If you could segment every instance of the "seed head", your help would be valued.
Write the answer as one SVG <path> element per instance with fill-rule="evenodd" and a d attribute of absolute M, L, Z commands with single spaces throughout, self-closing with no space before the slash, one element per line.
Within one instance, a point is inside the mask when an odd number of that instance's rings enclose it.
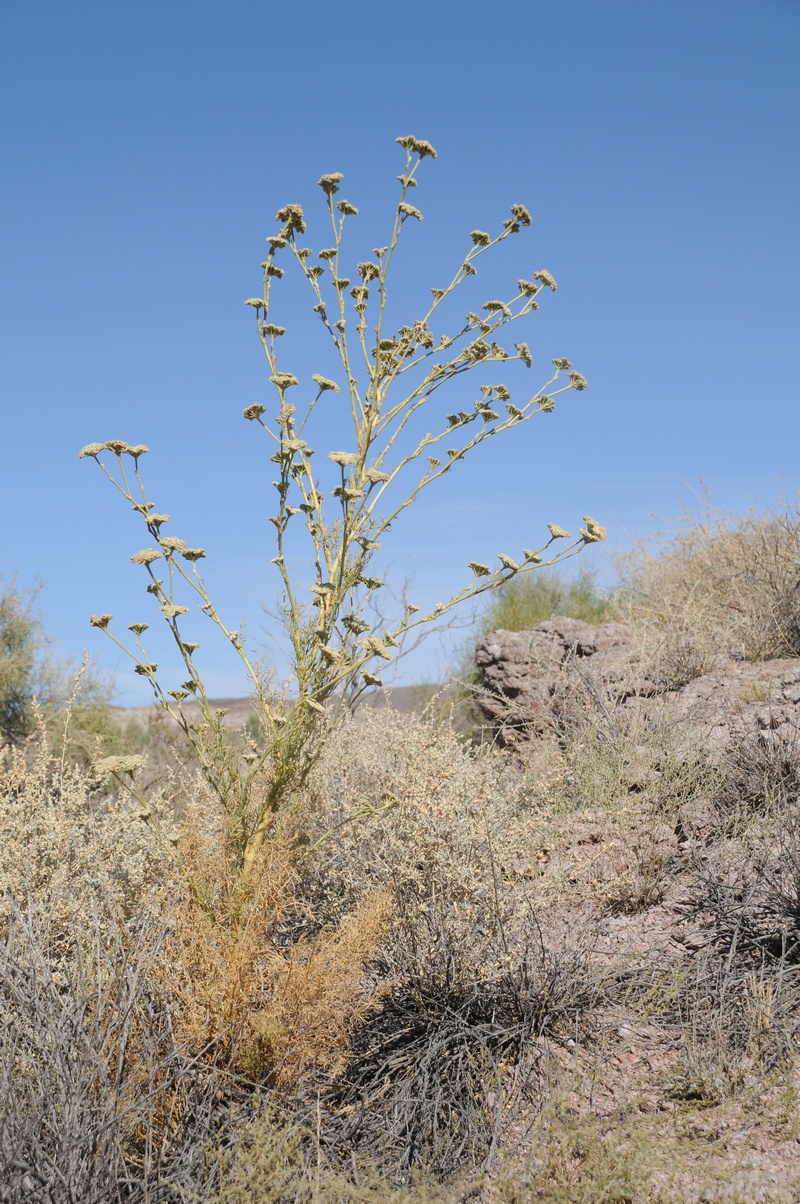
<path fill-rule="evenodd" d="M 504 554 L 498 554 L 498 558 L 503 566 L 505 568 L 515 572 L 519 570 L 519 565 L 511 558 Z"/>
<path fill-rule="evenodd" d="M 540 281 L 542 285 L 548 287 L 553 291 L 557 291 L 557 285 L 551 274 L 547 270 L 542 270 L 534 273 L 534 279 Z"/>
<path fill-rule="evenodd" d="M 146 517 L 147 525 L 152 525 L 158 528 L 170 519 L 170 515 L 164 514 L 162 515 L 149 513 Z"/>
<path fill-rule="evenodd" d="M 560 359 L 553 359 L 552 362 L 558 371 L 570 369 L 572 365 L 568 359 L 562 358 Z"/>
<path fill-rule="evenodd" d="M 371 484 L 381 483 L 390 480 L 390 474 L 373 467 L 370 467 L 364 471 L 364 478 Z"/>
<path fill-rule="evenodd" d="M 188 691 L 184 690 L 172 690 L 167 693 L 179 702 L 181 702 L 190 696 Z"/>
<path fill-rule="evenodd" d="M 358 215 L 358 209 L 347 200 L 343 200 L 338 202 L 336 207 L 343 216 L 354 216 Z"/>
<path fill-rule="evenodd" d="M 336 256 L 337 253 L 336 248 L 327 248 L 329 249 L 324 249 L 318 253 L 318 258 L 328 261 L 333 260 Z"/>
<path fill-rule="evenodd" d="M 473 561 L 468 563 L 468 568 L 471 569 L 476 577 L 490 576 L 491 572 L 490 568 L 482 563 Z"/>
<path fill-rule="evenodd" d="M 270 381 L 276 385 L 279 389 L 283 390 L 289 387 L 298 385 L 298 380 L 292 373 L 275 373 L 270 377 Z"/>
<path fill-rule="evenodd" d="M 161 547 L 169 551 L 182 551 L 186 546 L 185 540 L 175 537 L 168 536 L 161 539 Z"/>
<path fill-rule="evenodd" d="M 362 671 L 362 676 L 365 684 L 376 687 L 383 687 L 383 681 L 373 674 L 366 671 Z"/>
<path fill-rule="evenodd" d="M 124 453 L 129 455 L 137 460 L 140 456 L 149 452 L 149 448 L 145 445 L 136 445 L 132 446 L 129 446 L 124 449 Z"/>
<path fill-rule="evenodd" d="M 539 403 L 539 407 L 542 412 L 551 413 L 555 408 L 555 399 L 546 395 L 544 395 L 538 399 Z"/>
<path fill-rule="evenodd" d="M 398 175 L 396 178 L 404 188 L 416 187 L 418 183 L 413 177 L 405 175 Z"/>
<path fill-rule="evenodd" d="M 92 769 L 97 777 L 109 774 L 127 773 L 132 774 L 144 765 L 144 758 L 139 755 L 127 755 L 123 756 L 110 756 L 97 761 Z"/>
<path fill-rule="evenodd" d="M 564 528 L 552 523 L 548 523 L 547 526 L 551 535 L 551 539 L 556 539 L 563 538 L 567 539 L 571 538 L 570 532 L 566 531 Z"/>
<path fill-rule="evenodd" d="M 181 642 L 181 648 L 183 652 L 190 656 L 199 648 L 199 644 L 195 642 Z"/>
<path fill-rule="evenodd" d="M 511 310 L 502 302 L 495 300 L 483 304 L 482 308 L 490 313 L 500 312 L 506 317 L 511 317 Z"/>
<path fill-rule="evenodd" d="M 537 284 L 533 281 L 528 281 L 521 278 L 518 282 L 518 288 L 520 293 L 528 297 L 533 297 L 538 291 Z"/>
<path fill-rule="evenodd" d="M 314 711 L 324 715 L 324 707 L 316 700 L 308 696 L 303 696 L 300 701 L 303 704 Z"/>
<path fill-rule="evenodd" d="M 160 608 L 162 613 L 167 619 L 171 619 L 187 613 L 189 612 L 189 608 L 184 606 L 180 606 L 172 604 L 165 604 Z"/>
<path fill-rule="evenodd" d="M 513 404 L 507 403 L 506 406 L 507 411 L 510 417 L 516 420 L 522 419 L 524 415 L 523 411 Z"/>
<path fill-rule="evenodd" d="M 532 356 L 529 347 L 527 343 L 522 342 L 514 345 L 519 357 L 529 369 L 532 365 Z"/>
<path fill-rule="evenodd" d="M 432 288 L 430 291 L 435 301 L 441 300 L 445 295 L 445 291 L 441 289 Z"/>
<path fill-rule="evenodd" d="M 405 217 L 413 217 L 420 222 L 424 217 L 418 209 L 402 201 L 398 207 L 400 213 Z"/>
<path fill-rule="evenodd" d="M 138 674 L 143 676 L 152 677 L 156 672 L 158 667 L 157 663 L 139 663 L 134 667 L 134 671 Z"/>
<path fill-rule="evenodd" d="M 491 242 L 490 234 L 479 230 L 475 230 L 470 233 L 470 237 L 474 245 L 479 246 L 489 246 Z"/>
<path fill-rule="evenodd" d="M 515 204 L 511 206 L 511 212 L 515 221 L 526 227 L 530 226 L 532 221 L 530 213 L 524 205 Z"/>
<path fill-rule="evenodd" d="M 357 636 L 369 631 L 369 624 L 365 622 L 358 616 L 353 613 L 343 616 L 342 623 L 345 628 Z"/>
<path fill-rule="evenodd" d="M 269 337 L 279 337 L 285 334 L 285 328 L 271 323 L 263 323 L 261 327 L 261 333 Z"/>
<path fill-rule="evenodd" d="M 420 140 L 411 135 L 402 137 L 395 139 L 398 144 L 423 158 L 427 156 L 437 158 L 437 153 L 430 143 L 424 140 Z"/>
<path fill-rule="evenodd" d="M 280 209 L 276 215 L 275 221 L 283 222 L 289 231 L 296 230 L 301 234 L 306 232 L 306 227 L 302 207 L 297 204 L 289 204 Z"/>
<path fill-rule="evenodd" d="M 105 445 L 101 443 L 90 443 L 82 448 L 78 454 L 79 459 L 89 457 L 96 458 L 101 451 L 105 449 Z"/>
<path fill-rule="evenodd" d="M 359 262 L 357 269 L 358 273 L 365 282 L 380 277 L 380 267 L 376 264 L 370 261 Z"/>
<path fill-rule="evenodd" d="M 103 445 L 105 449 L 110 450 L 119 457 L 128 448 L 128 444 L 125 441 L 117 440 L 112 440 L 107 442 Z"/>
<path fill-rule="evenodd" d="M 343 173 L 337 173 L 325 174 L 319 179 L 318 184 L 329 197 L 338 192 L 338 186 L 343 178 Z"/>
<path fill-rule="evenodd" d="M 89 621 L 91 626 L 105 630 L 113 617 L 111 614 L 104 614 L 99 616 L 93 615 L 91 616 Z"/>
<path fill-rule="evenodd" d="M 135 623 L 128 626 L 128 630 L 132 631 L 137 637 L 139 636 L 149 629 L 149 624 L 143 623 Z"/>
<path fill-rule="evenodd" d="M 536 564 L 541 563 L 541 557 L 539 554 L 528 549 L 523 549 L 523 555 L 526 563 L 534 563 Z"/>
<path fill-rule="evenodd" d="M 391 660 L 391 655 L 382 640 L 376 636 L 371 635 L 366 637 L 362 643 L 365 652 L 370 656 L 377 656 L 386 660 Z"/>
<path fill-rule="evenodd" d="M 469 276 L 473 275 L 477 275 L 477 271 L 469 261 L 465 261 L 461 266 L 461 270 L 464 274 Z"/>
<path fill-rule="evenodd" d="M 597 542 L 604 541 L 607 537 L 607 529 L 589 516 L 583 516 L 586 528 L 581 528 L 580 532 L 583 537 L 585 542 Z"/>
<path fill-rule="evenodd" d="M 334 278 L 333 282 L 334 286 L 337 290 L 342 291 L 347 288 L 351 281 L 347 278 Z"/>
<path fill-rule="evenodd" d="M 253 403 L 242 411 L 243 415 L 246 419 L 251 421 L 259 418 L 264 413 L 266 408 L 261 403 Z"/>
<path fill-rule="evenodd" d="M 328 391 L 332 391 L 336 393 L 340 391 L 338 384 L 318 374 L 312 374 L 311 379 L 318 385 L 320 392 Z"/>
<path fill-rule="evenodd" d="M 373 249 L 373 253 L 380 259 L 387 253 L 388 247 L 379 247 Z"/>
<path fill-rule="evenodd" d="M 329 452 L 328 459 L 337 464 L 343 467 L 356 463 L 358 459 L 357 453 L 341 452 Z"/>
<path fill-rule="evenodd" d="M 195 562 L 200 559 L 205 558 L 206 554 L 204 549 L 197 548 L 195 549 L 186 548 L 180 552 L 184 559 L 190 562 Z"/>
<path fill-rule="evenodd" d="M 266 273 L 268 276 L 280 279 L 285 275 L 285 271 L 273 263 L 269 263 L 266 269 Z M 266 305 L 262 307 L 266 309 Z"/>
<path fill-rule="evenodd" d="M 575 390 L 582 391 L 587 387 L 587 382 L 583 375 L 582 375 L 576 371 L 571 371 L 569 374 L 571 385 Z"/>
<path fill-rule="evenodd" d="M 262 309 L 266 309 L 266 304 L 262 298 L 252 298 L 245 300 L 244 304 L 258 310 Z"/>

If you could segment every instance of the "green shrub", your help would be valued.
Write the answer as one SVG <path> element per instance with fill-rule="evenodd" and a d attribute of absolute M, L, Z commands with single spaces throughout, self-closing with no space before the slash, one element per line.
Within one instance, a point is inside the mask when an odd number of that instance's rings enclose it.
<path fill-rule="evenodd" d="M 0 579 L 0 744 L 18 744 L 33 732 L 38 722 L 43 722 L 48 730 L 51 750 L 60 754 L 64 749 L 71 760 L 87 765 L 94 758 L 101 743 L 105 752 L 118 751 L 120 735 L 110 707 L 111 686 L 93 673 L 86 661 L 77 673 L 68 664 L 56 661 L 47 652 L 49 641 L 41 615 L 35 610 L 35 602 L 41 586 L 20 590 L 14 581 L 4 584 Z"/>
<path fill-rule="evenodd" d="M 45 642 L 43 623 L 33 608 L 38 588 L 21 592 L 13 581 L 7 584 L 0 582 L 0 739 L 4 742 L 17 742 L 29 733 L 33 725 L 32 704 L 35 695 L 44 703 L 48 701 L 52 686 L 43 670 L 41 650 Z"/>
<path fill-rule="evenodd" d="M 532 576 L 513 578 L 490 596 L 479 621 L 480 633 L 485 634 L 493 630 L 526 631 L 557 615 L 580 619 L 589 623 L 598 623 L 614 618 L 615 610 L 612 596 L 598 586 L 595 572 L 584 565 L 575 578 L 567 580 L 555 573 L 543 573 Z"/>

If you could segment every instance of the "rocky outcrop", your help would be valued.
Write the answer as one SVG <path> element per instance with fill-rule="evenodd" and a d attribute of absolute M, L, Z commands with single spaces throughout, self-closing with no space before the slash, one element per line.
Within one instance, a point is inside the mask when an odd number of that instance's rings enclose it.
<path fill-rule="evenodd" d="M 590 689 L 604 704 L 625 709 L 626 714 L 668 706 L 677 718 L 689 719 L 701 727 L 710 747 L 721 747 L 756 732 L 766 738 L 792 741 L 800 739 L 800 658 L 745 663 L 720 657 L 710 670 L 679 686 L 672 684 L 655 637 L 619 623 L 590 624 L 559 616 L 526 632 L 493 631 L 481 639 L 476 651 L 476 663 L 482 671 L 484 689 L 475 699 L 482 716 L 493 729 L 500 745 L 510 746 L 553 733 L 566 704 L 577 688 Z"/>

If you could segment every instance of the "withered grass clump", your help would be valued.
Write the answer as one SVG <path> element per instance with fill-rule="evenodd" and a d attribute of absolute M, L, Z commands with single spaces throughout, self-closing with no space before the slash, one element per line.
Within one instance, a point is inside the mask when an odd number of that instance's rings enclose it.
<path fill-rule="evenodd" d="M 590 966 L 589 945 L 573 941 L 556 950 L 544 947 L 534 912 L 516 926 L 513 942 L 508 939 L 497 913 L 476 910 L 468 924 L 458 903 L 448 898 L 446 881 L 432 879 L 423 898 L 401 900 L 397 919 L 378 963 L 391 986 L 377 1008 L 355 1032 L 352 1054 L 342 1080 L 328 1097 L 334 1113 L 327 1129 L 340 1153 L 353 1147 L 385 1169 L 393 1180 L 405 1181 L 416 1167 L 440 1180 L 467 1169 L 473 1174 L 492 1159 L 501 1127 L 511 1107 L 522 1100 L 539 1107 L 550 1067 L 543 1038 L 559 1041 L 585 1039 L 604 990 L 598 973 Z"/>
<path fill-rule="evenodd" d="M 800 515 L 796 507 L 786 507 L 777 514 L 750 513 L 741 517 L 718 511 L 707 500 L 699 516 L 686 515 L 678 529 L 655 540 L 643 541 L 619 559 L 620 576 L 634 620 L 654 626 L 665 634 L 675 662 L 676 678 L 687 680 L 707 670 L 721 654 L 754 661 L 800 655 Z"/>

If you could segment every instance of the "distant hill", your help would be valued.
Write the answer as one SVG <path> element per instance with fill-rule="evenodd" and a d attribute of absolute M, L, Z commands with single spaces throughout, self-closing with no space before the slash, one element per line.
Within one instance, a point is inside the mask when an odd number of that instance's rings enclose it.
<path fill-rule="evenodd" d="M 401 713 L 409 713 L 422 708 L 441 687 L 437 685 L 427 683 L 414 686 L 404 686 L 372 691 L 359 699 L 358 710 L 379 709 L 387 706 Z M 212 709 L 226 709 L 225 726 L 241 727 L 254 712 L 249 698 L 209 698 Z M 134 707 L 112 707 L 121 722 L 137 719 L 144 719 L 160 712 L 161 708 L 156 705 Z M 199 709 L 195 701 L 187 700 L 184 704 L 184 712 L 190 717 L 199 716 Z"/>

